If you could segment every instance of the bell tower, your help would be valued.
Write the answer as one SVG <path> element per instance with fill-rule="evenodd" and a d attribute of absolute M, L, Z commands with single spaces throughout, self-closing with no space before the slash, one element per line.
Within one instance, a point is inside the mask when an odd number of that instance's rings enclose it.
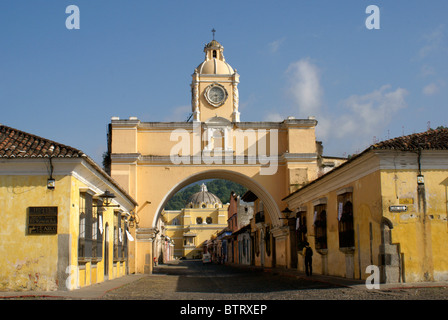
<path fill-rule="evenodd" d="M 195 69 L 192 78 L 191 90 L 192 94 L 192 102 L 193 121 L 204 122 L 213 117 L 220 117 L 228 120 L 232 122 L 240 122 L 240 114 L 238 110 L 239 100 L 238 92 L 239 74 L 226 62 L 223 54 L 224 48 L 219 42 L 214 39 L 214 34 L 215 30 L 213 28 L 213 40 L 205 45 L 204 49 L 205 55 L 204 61 Z"/>

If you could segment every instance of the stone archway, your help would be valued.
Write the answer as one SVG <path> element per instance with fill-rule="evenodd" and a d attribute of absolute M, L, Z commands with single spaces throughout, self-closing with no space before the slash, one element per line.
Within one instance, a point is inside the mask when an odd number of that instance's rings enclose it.
<path fill-rule="evenodd" d="M 263 203 L 271 219 L 273 226 L 277 226 L 280 225 L 280 219 L 281 215 L 280 210 L 276 202 L 267 190 L 257 181 L 241 173 L 229 170 L 217 169 L 207 170 L 193 174 L 181 180 L 174 186 L 171 189 L 161 201 L 158 206 L 152 222 L 152 227 L 155 227 L 163 209 L 171 197 L 184 187 L 198 181 L 209 179 L 221 179 L 233 181 L 244 186 L 253 192 Z"/>
<path fill-rule="evenodd" d="M 251 191 L 263 202 L 264 210 L 269 218 L 274 238 L 278 234 L 273 232 L 283 229 L 283 220 L 279 219 L 281 215 L 279 204 L 281 200 L 278 195 L 272 196 L 272 191 L 278 191 L 278 187 L 275 188 L 278 177 L 273 176 L 269 177 L 257 175 L 250 176 L 243 173 L 246 168 L 228 168 L 224 167 L 212 169 L 204 167 L 202 169 L 194 168 L 190 166 L 188 170 L 184 167 L 171 168 L 176 179 L 171 179 L 169 184 L 159 185 L 157 197 L 153 197 L 147 206 L 142 205 L 140 215 L 142 219 L 146 217 L 146 223 L 140 223 L 139 227 L 135 230 L 136 240 L 134 249 L 135 263 L 135 269 L 137 273 L 152 273 L 153 247 L 153 240 L 156 238 L 158 221 L 165 206 L 171 197 L 180 190 L 186 186 L 198 181 L 210 179 L 220 179 L 229 180 L 242 185 Z M 146 194 L 152 194 L 151 190 L 146 190 Z M 278 233 L 283 235 L 283 232 Z"/>
<path fill-rule="evenodd" d="M 300 119 L 290 116 L 282 121 L 258 121 L 254 122 L 240 121 L 238 84 L 240 76 L 225 60 L 223 54 L 224 47 L 214 39 L 204 47 L 205 59 L 193 72 L 191 86 L 191 115 L 186 122 L 143 122 L 134 116 L 127 119 L 112 117 L 108 132 L 108 152 L 110 156 L 110 174 L 138 203 L 137 212 L 140 218 L 139 227 L 136 231 L 136 245 L 132 254 L 135 258 L 137 272 L 141 271 L 143 265 L 151 267 L 153 234 L 162 210 L 169 198 L 182 188 L 196 181 L 213 178 L 230 180 L 245 186 L 249 189 L 263 202 L 272 226 L 271 232 L 275 239 L 275 255 L 283 266 L 288 259 L 287 232 L 284 231 L 281 210 L 286 206 L 283 199 L 289 194 L 318 176 L 322 159 L 322 147 L 320 142 L 316 141 L 315 130 L 318 121 L 313 117 Z M 210 92 L 214 88 L 224 94 L 211 97 Z"/>

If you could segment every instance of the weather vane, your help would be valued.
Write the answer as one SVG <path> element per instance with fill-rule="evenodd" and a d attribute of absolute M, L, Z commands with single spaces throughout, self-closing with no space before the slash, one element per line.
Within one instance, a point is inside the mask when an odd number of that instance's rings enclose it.
<path fill-rule="evenodd" d="M 215 40 L 215 33 L 216 31 L 213 27 L 212 32 L 213 36 L 213 40 Z"/>

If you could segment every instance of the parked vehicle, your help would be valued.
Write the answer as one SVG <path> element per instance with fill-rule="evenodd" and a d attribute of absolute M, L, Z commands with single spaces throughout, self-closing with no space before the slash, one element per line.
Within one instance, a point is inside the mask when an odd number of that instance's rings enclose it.
<path fill-rule="evenodd" d="M 203 264 L 207 263 L 211 263 L 212 262 L 211 257 L 211 255 L 207 253 L 203 254 L 202 260 Z"/>

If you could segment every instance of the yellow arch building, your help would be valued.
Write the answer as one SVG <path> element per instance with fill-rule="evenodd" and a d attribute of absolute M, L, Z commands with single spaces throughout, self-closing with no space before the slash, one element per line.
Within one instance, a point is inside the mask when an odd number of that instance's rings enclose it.
<path fill-rule="evenodd" d="M 321 146 L 315 136 L 316 119 L 312 117 L 305 119 L 288 118 L 280 122 L 243 122 L 240 118 L 238 85 L 241 77 L 224 58 L 224 47 L 215 39 L 204 46 L 205 59 L 193 70 L 191 86 L 191 122 L 144 122 L 134 117 L 126 119 L 112 117 L 108 133 L 111 175 L 138 203 L 137 213 L 140 219 L 138 226 L 132 230 L 136 238 L 135 245 L 130 248 L 130 270 L 139 273 L 152 273 L 152 245 L 158 220 L 168 200 L 180 189 L 196 181 L 215 178 L 231 180 L 248 188 L 263 202 L 267 218 L 265 223 L 275 238 L 273 250 L 278 251 L 276 265 L 288 265 L 288 232 L 281 212 L 287 205 L 281 200 L 299 187 L 318 177 L 322 163 Z"/>

